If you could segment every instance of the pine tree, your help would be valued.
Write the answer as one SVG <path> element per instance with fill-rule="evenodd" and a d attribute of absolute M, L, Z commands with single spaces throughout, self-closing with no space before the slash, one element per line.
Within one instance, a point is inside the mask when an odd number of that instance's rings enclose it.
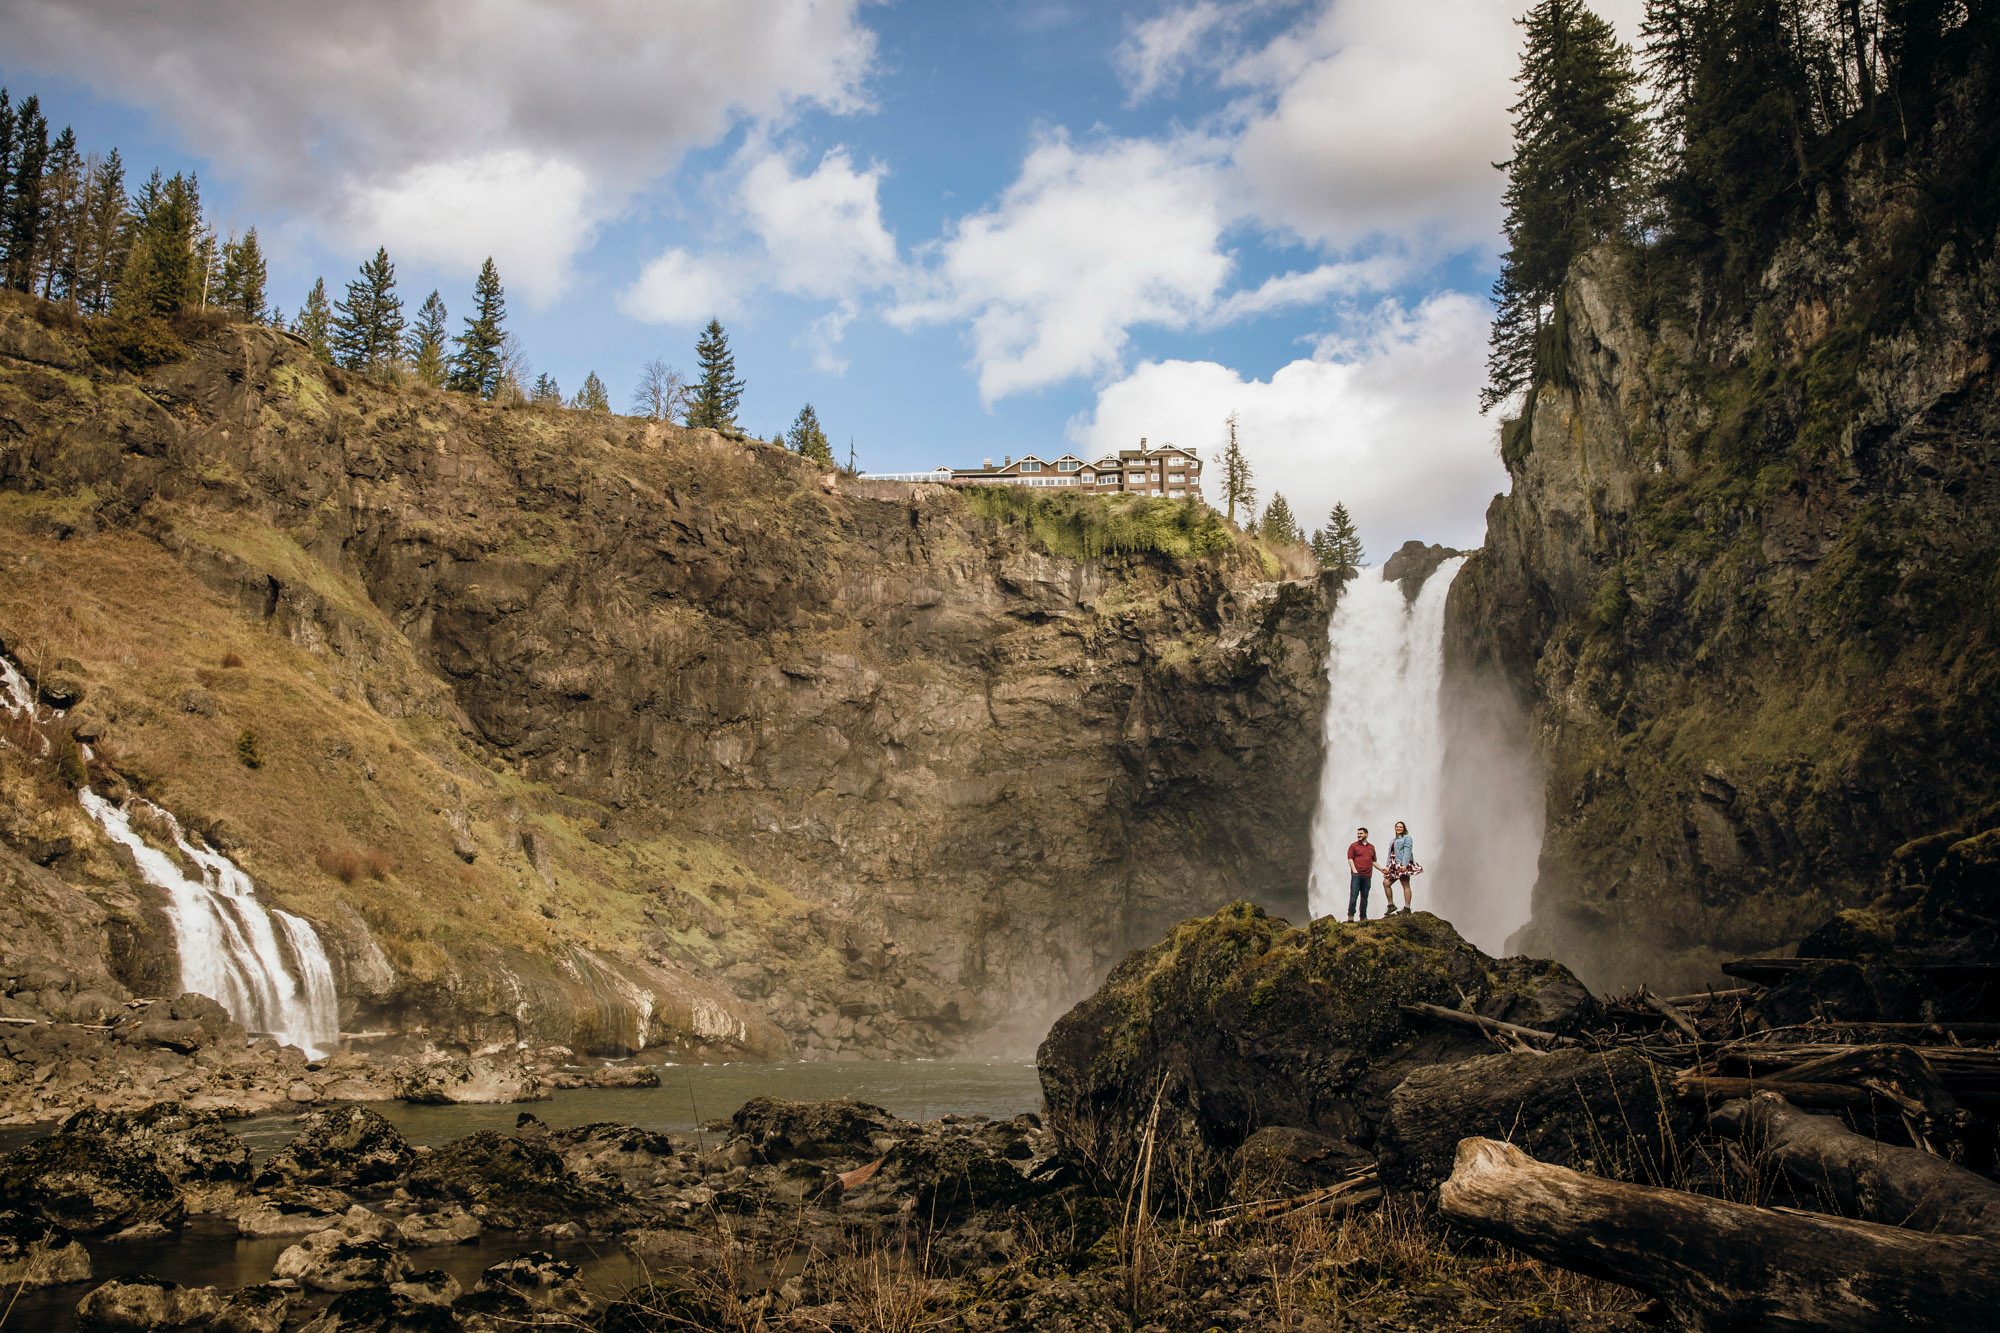
<path fill-rule="evenodd" d="M 713 429 L 727 433 L 736 431 L 735 413 L 744 391 L 744 382 L 736 376 L 734 359 L 722 326 L 712 317 L 696 345 L 700 376 L 687 412 L 687 424 L 692 427 Z"/>
<path fill-rule="evenodd" d="M 1540 0 L 1521 22 L 1528 36 L 1518 81 L 1522 94 L 1511 110 L 1515 118 L 1515 156 L 1500 168 L 1508 173 L 1505 232 L 1509 245 L 1494 292 L 1496 312 L 1481 410 L 1488 410 L 1530 386 L 1544 365 L 1548 328 L 1572 263 L 1596 243 L 1620 231 L 1632 209 L 1631 194 L 1643 171 L 1643 126 L 1630 52 L 1618 42 L 1611 27 L 1578 0 Z"/>
<path fill-rule="evenodd" d="M 200 221 L 198 182 L 182 173 L 163 181 L 156 170 L 135 202 L 133 238 L 120 273 L 115 303 L 129 313 L 170 315 L 199 302 L 205 274 L 197 267 L 196 250 Z"/>
<path fill-rule="evenodd" d="M 1219 461 L 1222 467 L 1224 495 L 1229 521 L 1235 522 L 1238 505 L 1245 506 L 1244 522 L 1246 527 L 1252 523 L 1250 506 L 1254 503 L 1256 492 L 1251 465 L 1241 447 L 1238 435 L 1238 417 L 1233 411 L 1225 420 L 1227 435 L 1226 443 Z"/>
<path fill-rule="evenodd" d="M 1337 572 L 1343 577 L 1350 577 L 1357 572 L 1365 555 L 1357 531 L 1343 503 L 1336 503 L 1330 515 L 1327 527 L 1314 533 L 1312 544 L 1313 554 L 1322 570 Z"/>
<path fill-rule="evenodd" d="M 81 227 L 86 164 L 77 148 L 74 130 L 66 126 L 51 148 L 43 174 L 44 236 L 38 247 L 35 267 L 39 270 L 41 295 L 45 298 L 73 303 L 77 279 L 77 244 Z"/>
<path fill-rule="evenodd" d="M 336 302 L 332 336 L 332 346 L 342 366 L 376 376 L 387 376 L 399 361 L 405 324 L 400 296 L 396 295 L 394 266 L 381 246 L 375 256 L 359 268 L 358 276 L 348 284 L 344 301 Z"/>
<path fill-rule="evenodd" d="M 591 412 L 609 412 L 610 408 L 608 393 L 603 383 L 592 369 L 587 375 L 586 379 L 570 405 L 576 409 Z"/>
<path fill-rule="evenodd" d="M 504 292 L 494 263 L 490 256 L 484 262 L 475 285 L 475 314 L 464 319 L 465 329 L 455 340 L 459 350 L 452 358 L 447 388 L 487 398 L 493 397 L 500 387 L 505 314 Z"/>
<path fill-rule="evenodd" d="M 17 113 L 7 89 L 0 86 L 0 280 L 4 280 L 5 234 L 5 221 L 7 216 L 17 147 Z"/>
<path fill-rule="evenodd" d="M 79 243 L 77 306 L 87 313 L 102 314 L 110 309 L 131 243 L 134 220 L 127 210 L 124 169 L 120 153 L 114 148 L 91 167 L 86 187 Z"/>
<path fill-rule="evenodd" d="M 537 377 L 529 399 L 535 406 L 560 408 L 564 405 L 562 393 L 556 380 L 545 372 Z"/>
<path fill-rule="evenodd" d="M 1259 525 L 1260 535 L 1267 544 L 1276 545 L 1295 543 L 1303 540 L 1303 535 L 1294 518 L 1288 503 L 1281 493 L 1274 491 Z"/>
<path fill-rule="evenodd" d="M 411 329 L 406 355 L 415 376 L 422 383 L 433 388 L 443 388 L 446 372 L 447 311 L 438 291 L 434 289 L 420 306 Z"/>
<path fill-rule="evenodd" d="M 232 239 L 223 248 L 223 269 L 216 303 L 235 316 L 260 323 L 266 316 L 265 304 L 267 269 L 255 227 L 250 227 L 240 239 Z"/>
<path fill-rule="evenodd" d="M 15 114 L 12 176 L 7 188 L 4 228 L 0 228 L 0 242 L 5 248 L 5 286 L 20 291 L 33 291 L 37 253 L 45 223 L 43 174 L 49 154 L 48 126 L 40 111 L 38 95 L 24 98 Z"/>
<path fill-rule="evenodd" d="M 332 313 L 325 291 L 324 278 L 317 278 L 292 326 L 291 332 L 304 340 L 318 359 L 330 363 L 334 360 L 331 342 L 332 326 Z"/>
<path fill-rule="evenodd" d="M 814 408 L 808 403 L 802 407 L 784 441 L 792 451 L 813 462 L 825 466 L 832 466 L 834 461 L 831 445 L 823 431 Z"/>

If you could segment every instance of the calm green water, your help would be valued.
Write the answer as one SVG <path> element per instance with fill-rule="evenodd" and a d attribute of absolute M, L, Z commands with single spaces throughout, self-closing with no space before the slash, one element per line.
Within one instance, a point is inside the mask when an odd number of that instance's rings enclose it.
<path fill-rule="evenodd" d="M 663 1066 L 658 1089 L 566 1091 L 542 1102 L 495 1106 L 418 1106 L 397 1102 L 370 1103 L 416 1144 L 434 1146 L 483 1129 L 512 1130 L 521 1111 L 528 1111 L 553 1128 L 609 1121 L 692 1136 L 700 1122 L 726 1118 L 753 1096 L 767 1095 L 795 1101 L 853 1097 L 917 1121 L 951 1115 L 1006 1117 L 1041 1108 L 1041 1093 L 1034 1066 L 1026 1061 L 931 1061 L 927 1062 L 828 1062 Z M 235 1236 L 232 1222 L 196 1218 L 178 1237 L 117 1246 L 91 1243 L 95 1276 L 89 1283 L 22 1295 L 0 1328 L 66 1333 L 74 1327 L 75 1304 L 98 1283 L 109 1277 L 149 1273 L 190 1286 L 215 1285 L 231 1289 L 267 1280 L 278 1255 L 292 1240 L 246 1240 Z M 623 1252 L 601 1252 L 581 1246 L 552 1246 L 533 1237 L 517 1242 L 497 1234 L 472 1245 L 412 1251 L 418 1268 L 442 1267 L 470 1289 L 486 1266 L 529 1249 L 547 1248 L 584 1265 L 587 1278 L 601 1293 L 620 1293 L 638 1279 L 635 1267 Z M 231 1123 L 261 1160 L 296 1134 L 298 1116 L 284 1113 Z M 10 1150 L 48 1130 L 8 1130 L 0 1150 Z"/>

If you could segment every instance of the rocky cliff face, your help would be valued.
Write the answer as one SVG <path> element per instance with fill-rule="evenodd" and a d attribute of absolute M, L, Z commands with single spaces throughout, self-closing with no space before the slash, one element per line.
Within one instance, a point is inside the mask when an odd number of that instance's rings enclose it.
<path fill-rule="evenodd" d="M 1248 544 L 1202 560 L 1056 558 L 939 488 L 859 484 L 817 474 L 782 449 L 608 415 L 499 409 L 428 391 L 383 389 L 316 363 L 294 339 L 248 326 L 209 329 L 188 358 L 137 379 L 93 364 L 77 331 L 46 306 L 0 305 L 0 648 L 38 682 L 62 676 L 79 692 L 62 724 L 95 742 L 94 786 L 144 793 L 237 858 L 277 902 L 315 922 L 333 952 L 348 1026 L 426 1030 L 473 1044 L 529 1038 L 605 1053 L 664 1043 L 699 1052 L 915 1054 L 1038 1023 L 1171 922 L 1240 897 L 1295 915 L 1303 909 L 1330 590 L 1316 580 L 1276 581 Z M 92 911 L 34 933 L 24 917 L 4 930 L 15 982 L 81 928 L 110 975 L 58 981 L 54 997 L 144 990 L 173 969 L 155 904 L 19 744 L 0 753 L 18 813 L 0 831 L 0 871 L 50 900 L 79 893 Z"/>
<path fill-rule="evenodd" d="M 1889 851 L 1919 833 L 1960 822 L 2000 789 L 1991 743 L 2000 719 L 2000 667 L 1993 620 L 2000 565 L 2000 404 L 1992 371 L 2000 303 L 1992 224 L 1927 216 L 1922 191 L 1858 162 L 1740 302 L 1686 283 L 1659 256 L 1602 250 L 1573 275 L 1560 321 L 1560 369 L 1502 435 L 1513 490 L 1490 508 L 1488 540 L 1456 580 L 1449 613 L 1448 664 L 1455 686 L 1471 696 L 1499 681 L 1547 768 L 1546 835 L 1532 921 L 1517 946 L 1565 958 L 1591 983 L 1706 981 L 1719 957 L 1778 946 L 1882 886 Z"/>

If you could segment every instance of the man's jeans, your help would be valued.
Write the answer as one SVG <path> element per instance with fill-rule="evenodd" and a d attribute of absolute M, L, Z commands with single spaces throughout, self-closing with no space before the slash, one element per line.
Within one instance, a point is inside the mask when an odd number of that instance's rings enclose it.
<path fill-rule="evenodd" d="M 1372 883 L 1372 872 L 1368 874 L 1350 873 L 1350 894 L 1348 915 L 1353 918 L 1358 903 L 1360 916 L 1366 920 L 1368 913 L 1368 900 Z"/>

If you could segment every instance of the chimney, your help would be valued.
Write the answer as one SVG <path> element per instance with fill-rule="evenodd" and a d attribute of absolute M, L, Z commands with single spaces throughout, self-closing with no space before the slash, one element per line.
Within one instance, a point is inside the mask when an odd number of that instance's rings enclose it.
<path fill-rule="evenodd" d="M 1012 464 L 1013 460 L 1010 454 L 1003 456 L 1003 466 L 1008 466 Z"/>
<path fill-rule="evenodd" d="M 1141 437 L 1139 443 L 1139 447 L 1143 452 L 1147 447 L 1147 437 Z"/>
<path fill-rule="evenodd" d="M 990 458 L 982 459 L 982 467 L 986 469 L 991 469 L 993 465 Z"/>

